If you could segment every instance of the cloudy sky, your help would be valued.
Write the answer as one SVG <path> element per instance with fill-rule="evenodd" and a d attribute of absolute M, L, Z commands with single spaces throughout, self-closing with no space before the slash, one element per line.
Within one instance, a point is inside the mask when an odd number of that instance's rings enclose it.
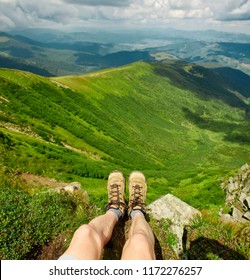
<path fill-rule="evenodd" d="M 205 29 L 212 29 L 246 33 L 250 33 L 250 0 L 144 0 L 0 0 L 0 31 L 6 31 L 17 28 L 21 29 L 26 27 L 55 28 L 66 30 L 82 30 L 94 27 L 95 28 L 121 29 L 122 28 L 130 29 L 134 28 L 159 27 L 165 28 L 170 27 L 180 29 L 196 30 Z"/>

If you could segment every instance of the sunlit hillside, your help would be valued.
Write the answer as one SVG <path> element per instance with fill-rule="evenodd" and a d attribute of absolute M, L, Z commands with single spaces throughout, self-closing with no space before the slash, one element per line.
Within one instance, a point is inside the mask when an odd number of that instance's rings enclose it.
<path fill-rule="evenodd" d="M 250 160 L 250 123 L 248 99 L 241 91 L 241 86 L 237 84 L 237 89 L 220 76 L 202 67 L 184 62 L 172 60 L 154 64 L 140 62 L 117 68 L 113 68 L 78 76 L 70 76 L 51 78 L 45 78 L 26 72 L 0 69 L 0 122 L 1 176 L 2 192 L 14 184 L 32 196 L 45 190 L 24 183 L 20 177 L 24 174 L 32 174 L 67 182 L 78 181 L 89 194 L 91 203 L 103 210 L 106 202 L 106 180 L 109 172 L 115 169 L 122 170 L 126 176 L 133 170 L 142 170 L 148 179 L 148 190 L 147 203 L 167 193 L 172 193 L 198 209 L 216 213 L 224 203 L 224 194 L 220 186 L 220 179 L 227 176 Z M 63 230 L 69 225 L 66 215 L 61 210 L 66 202 L 66 209 L 75 209 L 65 198 L 62 202 L 59 198 L 60 207 L 58 216 L 66 218 Z M 2 195 L 3 201 L 7 201 L 10 193 Z M 35 208 L 35 202 L 25 203 Z M 75 218 L 74 227 L 79 221 L 79 217 Z M 56 221 L 51 220 L 48 229 Z M 12 205 L 19 202 L 14 198 Z M 45 200 L 39 204 L 44 206 Z"/>

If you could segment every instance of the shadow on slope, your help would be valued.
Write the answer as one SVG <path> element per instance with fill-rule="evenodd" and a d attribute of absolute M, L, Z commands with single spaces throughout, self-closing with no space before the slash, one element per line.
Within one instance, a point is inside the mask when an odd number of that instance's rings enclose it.
<path fill-rule="evenodd" d="M 228 89 L 230 84 L 226 83 L 224 79 L 218 74 L 201 66 L 185 62 L 185 61 L 177 60 L 179 61 L 166 61 L 166 63 L 162 62 L 154 65 L 155 69 L 154 68 L 155 73 L 161 76 L 169 78 L 172 84 L 178 88 L 191 91 L 196 93 L 201 99 L 207 100 L 212 98 L 219 99 L 233 107 L 239 108 L 250 109 L 250 106 L 248 105 L 238 97 L 230 91 Z"/>
<path fill-rule="evenodd" d="M 246 259 L 243 255 L 232 249 L 224 245 L 223 245 L 216 240 L 203 237 L 201 237 L 191 242 L 190 247 L 187 251 L 186 254 L 188 259 L 191 260 L 196 260 L 198 259 L 203 260 L 212 259 L 233 260 L 246 260 Z"/>
<path fill-rule="evenodd" d="M 183 111 L 185 115 L 186 119 L 187 119 L 193 123 L 195 123 L 199 128 L 203 129 L 207 129 L 212 131 L 214 132 L 227 134 L 224 138 L 227 141 L 239 143 L 250 143 L 250 129 L 249 120 L 246 118 L 244 122 L 238 123 L 229 122 L 210 119 L 207 119 L 201 116 L 200 113 L 196 112 L 192 112 L 191 110 L 187 108 L 183 108 Z"/>
<path fill-rule="evenodd" d="M 250 76 L 246 74 L 239 70 L 233 69 L 229 67 L 223 67 L 221 68 L 216 68 L 212 70 L 213 72 L 217 73 L 222 77 L 223 77 L 227 84 L 233 89 L 241 93 L 241 95 L 242 95 L 247 98 L 250 98 Z"/>
<path fill-rule="evenodd" d="M 40 68 L 36 66 L 24 63 L 20 58 L 16 58 L 14 59 L 0 56 L 0 64 L 1 68 L 15 69 L 19 70 L 26 71 L 39 75 L 47 77 L 52 77 L 53 75 L 48 71 L 46 69 Z"/>
<path fill-rule="evenodd" d="M 203 116 L 204 111 L 200 108 L 194 112 L 188 108 L 184 107 L 183 110 L 185 118 L 195 124 L 200 128 L 205 129 L 219 133 L 225 133 L 225 140 L 238 143 L 250 143 L 250 137 L 249 125 L 250 115 L 250 106 L 243 101 L 243 100 L 228 89 L 236 90 L 235 85 L 227 81 L 224 76 L 217 74 L 212 71 L 200 66 L 188 63 L 184 61 L 179 60 L 177 61 L 167 61 L 167 63 L 162 63 L 154 64 L 155 69 L 154 70 L 156 74 L 169 78 L 171 83 L 176 87 L 184 90 L 188 90 L 195 93 L 200 98 L 205 101 L 212 99 L 216 99 L 220 100 L 234 108 L 237 108 L 245 110 L 245 118 L 243 114 L 241 121 L 230 120 L 230 116 L 226 119 L 216 119 L 214 117 L 207 117 Z M 240 75 L 240 79 L 238 83 L 237 82 L 239 93 L 247 97 L 246 92 L 246 88 L 248 88 L 248 82 L 240 86 L 240 82 L 244 76 Z"/>

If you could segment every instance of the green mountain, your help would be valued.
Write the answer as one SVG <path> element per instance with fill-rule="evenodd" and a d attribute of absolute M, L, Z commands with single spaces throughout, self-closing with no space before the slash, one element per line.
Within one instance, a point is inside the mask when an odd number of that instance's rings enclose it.
<path fill-rule="evenodd" d="M 172 193 L 197 208 L 216 213 L 224 204 L 224 194 L 220 187 L 220 178 L 227 176 L 250 159 L 250 151 L 249 100 L 245 93 L 245 83 L 241 94 L 241 86 L 237 84 L 237 90 L 220 75 L 195 64 L 172 60 L 153 64 L 140 62 L 117 68 L 107 69 L 83 75 L 46 78 L 26 72 L 4 69 L 0 69 L 0 140 L 1 160 L 0 164 L 1 186 L 20 185 L 30 193 L 37 193 L 38 189 L 34 186 L 22 186 L 20 175 L 29 173 L 48 177 L 67 182 L 78 181 L 89 194 L 91 202 L 101 208 L 106 202 L 106 180 L 109 172 L 115 169 L 122 170 L 126 176 L 134 169 L 143 171 L 148 179 L 148 202 L 168 193 Z M 12 196 L 12 205 L 6 204 L 7 209 L 20 202 L 19 195 Z M 3 202 L 8 201 L 7 196 L 0 196 Z M 59 212 L 58 217 L 67 217 L 63 213 Z M 2 206 L 2 216 L 6 215 Z"/>
<path fill-rule="evenodd" d="M 204 41 L 200 39 L 192 40 L 186 38 L 178 41 L 177 40 L 173 41 L 167 45 L 156 48 L 151 51 L 153 56 L 163 58 L 161 57 L 172 55 L 186 61 L 198 64 L 210 68 L 219 68 L 223 67 L 232 68 L 245 72 L 248 76 L 250 74 L 249 69 L 249 57 L 250 59 L 249 46 L 250 46 L 249 42 L 241 43 L 239 41 L 231 42 L 224 42 L 214 38 L 215 41 Z"/>
<path fill-rule="evenodd" d="M 12 144 L 7 156 L 6 165 L 22 172 L 33 172 L 37 174 L 44 174 L 68 180 L 86 178 L 105 178 L 112 169 L 121 169 L 127 172 L 134 169 L 144 170 L 154 183 L 149 198 L 155 198 L 169 191 L 178 192 L 185 198 L 186 194 L 176 189 L 180 184 L 183 189 L 186 178 L 191 178 L 194 182 L 215 181 L 229 170 L 238 167 L 249 159 L 249 106 L 216 74 L 202 67 L 178 61 L 161 64 L 136 63 L 119 68 L 110 69 L 80 76 L 70 76 L 47 79 L 26 72 L 1 70 L 1 127 L 3 142 L 6 136 Z M 196 188 L 194 196 L 202 194 L 204 189 Z M 39 160 L 39 165 L 33 164 Z"/>
<path fill-rule="evenodd" d="M 11 35 L 0 31 L 0 68 L 6 68 L 17 69 L 48 77 L 53 76 L 70 75 L 94 71 L 95 70 L 110 67 L 114 67 L 142 60 L 143 61 L 149 61 L 153 60 L 148 51 L 131 51 L 109 43 L 105 44 L 100 43 L 74 40 L 68 37 L 66 42 L 47 42 L 35 41 L 26 37 L 18 35 Z"/>

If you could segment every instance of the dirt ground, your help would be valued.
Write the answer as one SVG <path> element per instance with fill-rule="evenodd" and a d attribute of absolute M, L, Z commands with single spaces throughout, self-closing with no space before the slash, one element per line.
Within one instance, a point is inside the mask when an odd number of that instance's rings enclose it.
<path fill-rule="evenodd" d="M 62 181 L 56 181 L 56 180 L 52 178 L 44 177 L 27 173 L 24 173 L 20 175 L 20 178 L 25 181 L 28 185 L 30 185 L 38 187 L 49 187 L 53 188 L 66 186 L 70 183 L 60 182 Z"/>

